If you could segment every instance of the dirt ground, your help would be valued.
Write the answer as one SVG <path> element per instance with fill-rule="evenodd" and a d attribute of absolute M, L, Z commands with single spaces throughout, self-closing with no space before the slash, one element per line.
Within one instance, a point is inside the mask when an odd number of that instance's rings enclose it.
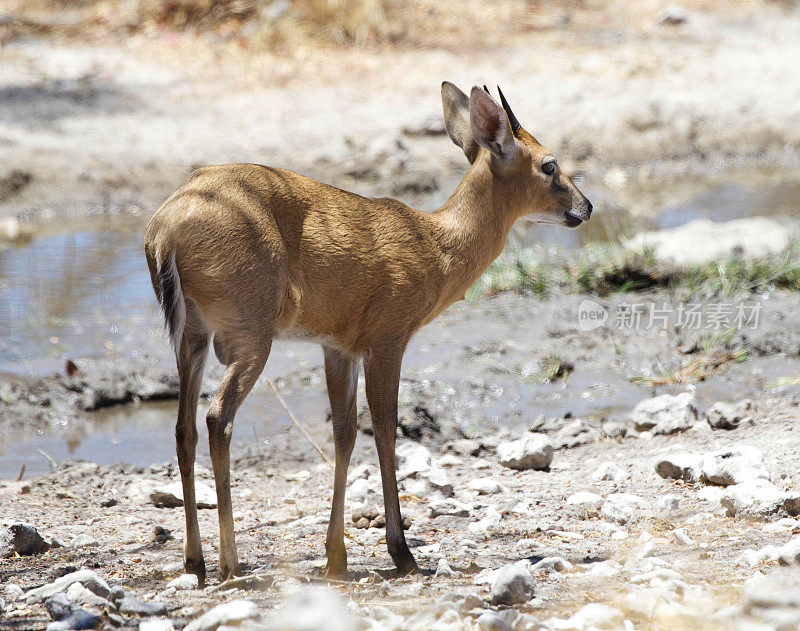
<path fill-rule="evenodd" d="M 414 476 L 403 482 L 402 505 L 421 575 L 402 578 L 393 571 L 380 528 L 355 528 L 352 511 L 382 504 L 363 390 L 346 521 L 350 573 L 342 583 L 321 580 L 332 472 L 286 422 L 267 444 L 238 435 L 232 479 L 238 550 L 251 579 L 233 590 L 218 590 L 216 510 L 199 510 L 210 587 L 176 591 L 165 584 L 182 573 L 183 510 L 154 506 L 150 489 L 179 479 L 174 461 L 144 466 L 63 462 L 48 474 L 0 480 L 0 530 L 19 522 L 31 523 L 53 547 L 40 555 L 0 558 L 0 628 L 44 629 L 50 619 L 42 603 L 28 603 L 23 593 L 82 567 L 167 609 L 162 616 L 180 627 L 219 602 L 249 598 L 266 618 L 308 584 L 323 584 L 341 596 L 366 629 L 799 629 L 796 564 L 790 553 L 747 553 L 787 545 L 800 526 L 793 508 L 728 515 L 717 484 L 661 478 L 654 463 L 674 453 L 707 454 L 745 445 L 760 449 L 769 480 L 780 493 L 797 494 L 800 484 L 796 465 L 800 362 L 800 323 L 796 292 L 726 297 L 729 302 L 764 303 L 760 326 L 730 335 L 654 327 L 581 330 L 575 317 L 583 299 L 597 301 L 613 315 L 629 303 L 681 302 L 667 292 L 536 297 L 507 294 L 455 305 L 413 339 L 403 368 L 399 447 L 424 446 L 448 477 L 453 491 L 427 488 Z M 800 134 L 797 10 L 791 3 L 690 2 L 680 25 L 662 21 L 663 3 L 534 3 L 536 12 L 502 17 L 509 4 L 470 5 L 474 34 L 460 17 L 431 13 L 430 23 L 389 45 L 257 50 L 219 32 L 160 28 L 75 32 L 36 3 L 3 6 L 0 37 L 0 217 L 18 217 L 32 238 L 69 227 L 70 222 L 127 213 L 147 217 L 191 169 L 200 164 L 246 161 L 286 167 L 363 194 L 393 196 L 428 210 L 444 201 L 466 171 L 466 160 L 443 132 L 439 82 L 501 84 L 521 122 L 554 152 L 601 212 L 622 208 L 635 219 L 688 198 L 714 180 L 753 184 L 796 179 Z M 152 399 L 173 399 L 177 386 L 154 306 L 151 321 L 132 334 L 113 361 L 75 355 L 82 377 L 0 378 L 0 432 L 5 436 L 68 431 L 110 408 L 143 414 Z M 324 446 L 329 435 L 321 359 L 306 348 L 293 355 L 277 347 L 290 372 L 272 375 L 294 409 L 301 391 L 316 413 L 300 415 Z M 663 435 L 636 431 L 630 414 L 639 401 L 658 394 L 691 392 L 699 417 L 689 430 Z M 518 471 L 501 465 L 496 444 L 524 436 L 528 430 L 546 434 L 557 450 L 549 469 Z M 521 560 L 547 561 L 533 569 L 537 595 L 511 608 L 491 604 L 492 571 Z M 712 429 L 703 418 L 716 400 L 735 403 L 744 420 L 734 429 Z M 431 516 L 431 505 L 451 493 L 469 514 Z M 600 510 L 616 492 L 633 506 L 624 520 Z M 481 599 L 454 613 L 440 602 L 450 591 Z M 580 491 L 600 495 L 597 506 L 586 510 L 566 501 Z M 201 452 L 198 480 L 214 488 L 207 456 Z M 137 625 L 140 617 L 105 614 L 107 625 Z M 586 604 L 605 604 L 608 609 L 572 619 Z M 220 371 L 212 365 L 204 389 L 212 392 Z M 263 379 L 252 397 L 265 399 Z M 25 343 L 0 340 L 3 349 Z M 439 570 L 442 558 L 455 574 Z"/>
<path fill-rule="evenodd" d="M 429 38 L 385 47 L 306 47 L 291 51 L 257 52 L 205 32 L 147 29 L 129 34 L 91 32 L 80 37 L 58 31 L 41 37 L 28 22 L 51 24 L 57 17 L 41 16 L 24 3 L 11 3 L 4 23 L 0 83 L 0 212 L 29 219 L 124 210 L 133 206 L 151 211 L 195 165 L 247 161 L 289 168 L 365 194 L 391 194 L 429 209 L 445 200 L 465 171 L 465 160 L 443 135 L 439 86 L 445 78 L 467 89 L 475 83 L 501 84 L 522 123 L 559 157 L 565 169 L 589 185 L 599 211 L 606 205 L 630 205 L 633 213 L 647 213 L 667 195 L 678 200 L 697 191 L 697 175 L 747 178 L 757 164 L 778 175 L 796 164 L 800 83 L 791 61 L 799 55 L 792 7 L 777 2 L 690 4 L 683 24 L 661 23 L 662 3 L 537 6 L 526 20 L 514 13 L 484 31 L 467 28 L 468 21 L 441 31 L 438 45 Z M 491 12 L 466 14 L 466 19 L 502 20 Z"/>

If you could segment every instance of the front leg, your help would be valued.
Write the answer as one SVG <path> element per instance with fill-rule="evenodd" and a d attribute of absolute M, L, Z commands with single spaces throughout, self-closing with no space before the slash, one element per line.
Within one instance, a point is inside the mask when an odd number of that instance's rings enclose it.
<path fill-rule="evenodd" d="M 386 529 L 386 538 L 388 550 L 397 568 L 405 575 L 418 571 L 418 567 L 406 543 L 400 510 L 396 477 L 396 465 L 395 448 L 397 424 L 397 411 L 400 370 L 405 344 L 392 347 L 377 349 L 371 349 L 365 359 L 365 380 L 367 399 L 371 414 L 375 440 L 379 458 L 385 507 Z"/>

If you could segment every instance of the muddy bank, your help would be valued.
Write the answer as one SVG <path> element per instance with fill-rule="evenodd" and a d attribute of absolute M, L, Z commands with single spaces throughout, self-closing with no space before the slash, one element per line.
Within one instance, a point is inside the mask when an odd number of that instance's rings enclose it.
<path fill-rule="evenodd" d="M 458 303 L 414 337 L 405 356 L 400 390 L 401 432 L 435 444 L 488 431 L 529 427 L 539 417 L 615 420 L 648 395 L 693 388 L 702 410 L 718 400 L 780 393 L 796 388 L 800 361 L 800 323 L 795 292 L 776 292 L 690 300 L 663 291 L 615 294 L 605 298 L 561 294 L 545 299 L 508 293 L 470 303 Z M 174 360 L 164 340 L 155 306 L 149 326 L 129 341 L 134 357 L 122 345 L 113 359 L 93 358 L 75 359 L 82 376 L 33 377 L 18 374 L 1 378 L 0 434 L 3 442 L 2 476 L 13 479 L 25 463 L 29 476 L 47 470 L 48 463 L 36 450 L 43 449 L 58 461 L 77 456 L 106 463 L 123 461 L 136 455 L 136 464 L 147 465 L 172 457 L 176 388 Z M 294 440 L 288 419 L 276 402 L 265 378 L 273 378 L 292 409 L 322 442 L 329 442 L 328 409 L 321 350 L 313 345 L 276 343 L 265 373 L 236 419 L 233 447 L 241 453 L 255 449 L 278 456 L 283 449 L 306 449 L 302 441 Z M 605 314 L 605 324 L 588 331 L 580 316 L 587 303 Z M 203 393 L 213 393 L 223 371 L 212 357 L 207 369 Z M 369 420 L 362 378 L 358 398 L 360 425 L 369 431 Z M 735 325 L 739 309 L 751 319 Z M 153 399 L 169 399 L 162 404 L 148 403 Z M 201 435 L 201 455 L 207 450 Z"/>

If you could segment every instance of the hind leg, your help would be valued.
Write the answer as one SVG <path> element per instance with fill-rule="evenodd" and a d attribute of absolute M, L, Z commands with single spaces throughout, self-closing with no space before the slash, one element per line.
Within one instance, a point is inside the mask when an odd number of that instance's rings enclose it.
<path fill-rule="evenodd" d="M 221 572 L 223 580 L 239 573 L 239 566 L 236 552 L 230 488 L 230 444 L 233 428 L 234 417 L 239 407 L 251 389 L 263 369 L 271 349 L 271 335 L 245 341 L 237 340 L 236 350 L 231 350 L 230 361 L 221 385 L 211 403 L 207 416 L 211 460 L 213 465 L 218 506 L 220 541 L 219 551 Z"/>
<path fill-rule="evenodd" d="M 196 415 L 198 400 L 210 337 L 210 333 L 192 302 L 187 301 L 187 318 L 177 359 L 179 379 L 179 393 L 178 418 L 175 431 L 177 455 L 183 491 L 186 528 L 184 547 L 184 562 L 185 572 L 197 575 L 201 586 L 205 580 L 205 568 L 200 537 L 195 495 L 194 476 L 195 451 L 198 438 L 196 426 Z"/>
<path fill-rule="evenodd" d="M 327 564 L 326 575 L 332 577 L 344 575 L 346 571 L 347 557 L 344 542 L 344 504 L 348 466 L 356 438 L 356 396 L 358 376 L 358 362 L 332 349 L 325 348 L 325 367 L 328 393 L 330 402 L 335 450 L 334 492 L 326 541 Z"/>

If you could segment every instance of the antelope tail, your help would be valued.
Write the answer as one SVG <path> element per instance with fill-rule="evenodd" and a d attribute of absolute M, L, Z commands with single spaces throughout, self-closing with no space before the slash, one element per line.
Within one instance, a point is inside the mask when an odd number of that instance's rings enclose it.
<path fill-rule="evenodd" d="M 176 263 L 175 253 L 173 252 L 158 264 L 156 280 L 159 301 L 165 317 L 165 326 L 168 331 L 176 356 L 178 356 L 186 319 L 186 309 L 184 297 L 181 288 L 181 282 Z"/>

